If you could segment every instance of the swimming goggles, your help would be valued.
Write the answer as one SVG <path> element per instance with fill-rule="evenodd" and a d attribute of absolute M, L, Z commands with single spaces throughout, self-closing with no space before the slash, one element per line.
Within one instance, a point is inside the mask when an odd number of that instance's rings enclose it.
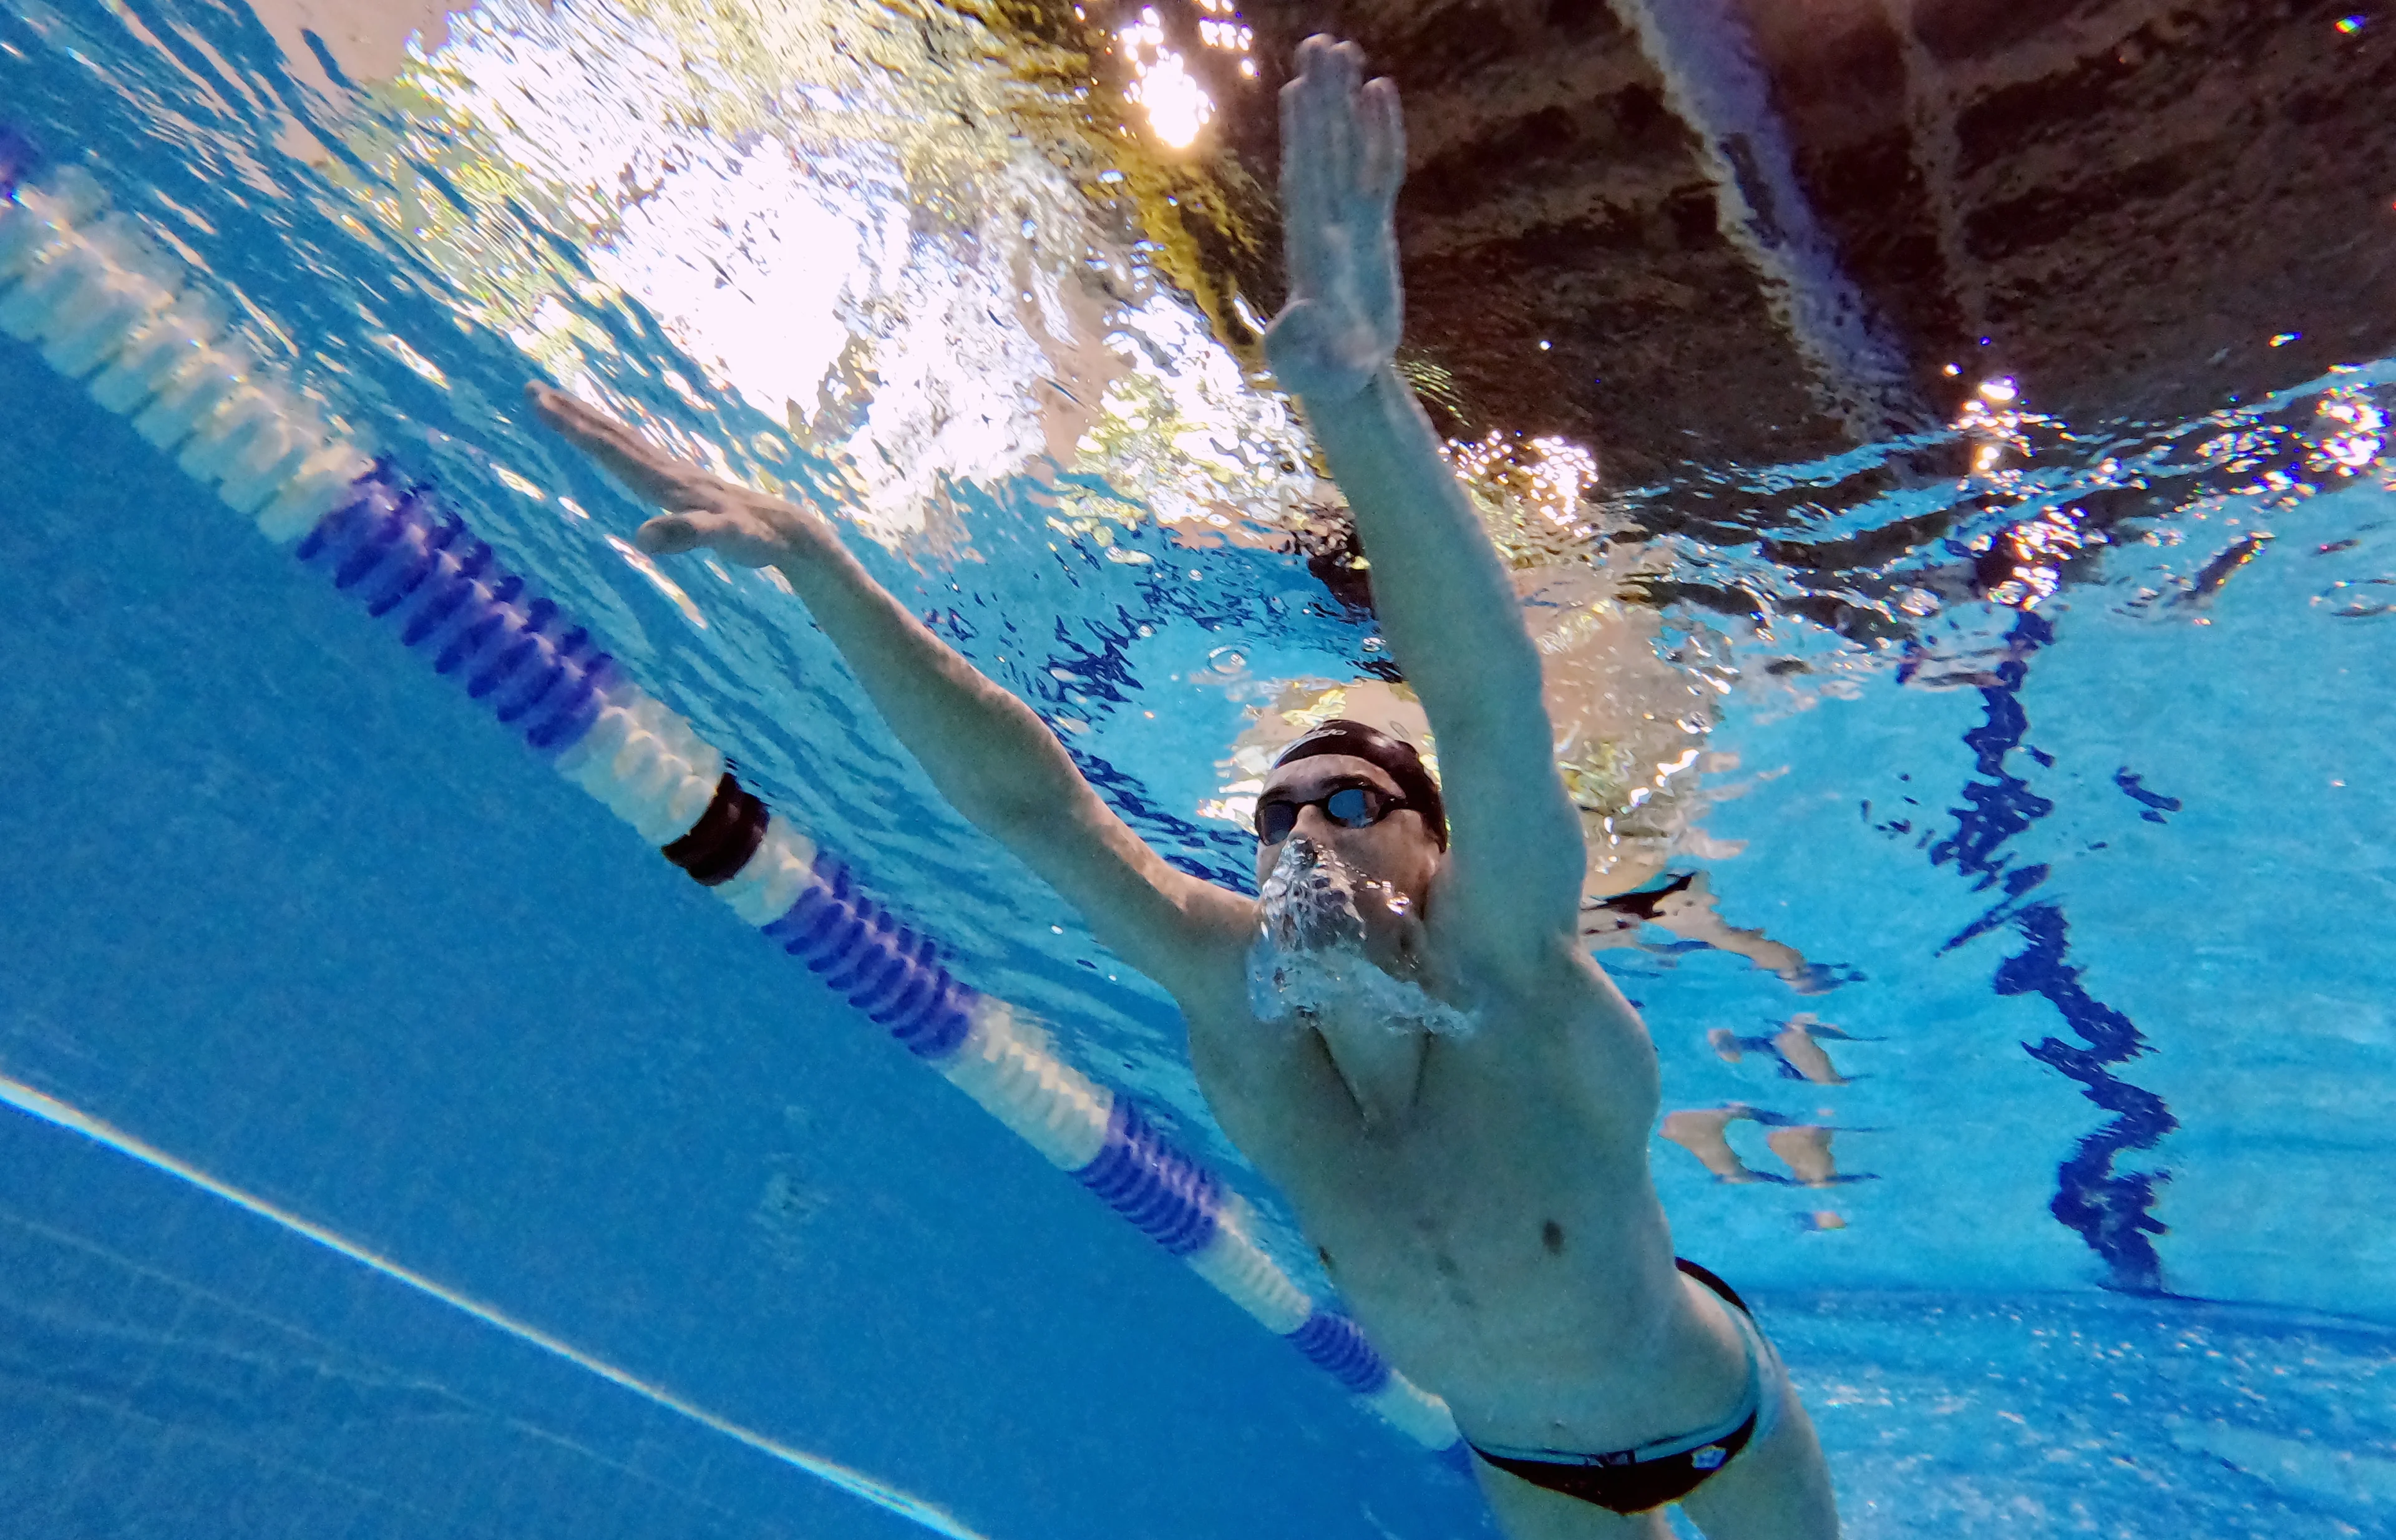
<path fill-rule="evenodd" d="M 1404 800 L 1367 782 L 1352 781 L 1336 784 L 1314 798 L 1302 801 L 1277 795 L 1260 801 L 1256 810 L 1255 828 L 1261 843 L 1277 844 L 1288 836 L 1304 807 L 1320 807 L 1330 820 L 1342 828 L 1358 829 L 1373 826 L 1392 811 L 1406 805 Z"/>

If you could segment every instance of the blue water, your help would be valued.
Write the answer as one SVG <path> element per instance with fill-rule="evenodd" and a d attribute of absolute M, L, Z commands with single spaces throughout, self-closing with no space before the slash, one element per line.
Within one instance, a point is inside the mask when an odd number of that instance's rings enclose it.
<path fill-rule="evenodd" d="M 2041 442 L 2030 480 L 1842 595 L 1942 594 L 1899 642 L 1859 645 L 1802 617 L 1817 579 L 1742 548 L 1670 547 L 1675 578 L 1754 594 L 1756 616 L 1676 603 L 1659 644 L 1724 680 L 1702 858 L 1724 918 L 1794 947 L 1838 982 L 1825 994 L 1653 930 L 1604 960 L 1649 1016 L 1671 1109 L 1725 1107 L 1835 1129 L 1840 1185 L 1797 1186 L 1750 1120 L 1730 1139 L 1762 1181 L 1725 1185 L 1661 1139 L 1652 1159 L 1681 1246 L 1752 1294 L 1816 1413 L 1854 1535 L 2332 1535 L 2385 1533 L 2396 1498 L 2396 1189 L 2386 1126 L 2396 1033 L 2375 975 L 2392 884 L 2389 466 L 2338 473 L 2324 400 L 2388 401 L 2376 368 L 2212 421 Z M 990 1537 L 1486 1534 L 1468 1484 L 1409 1447 L 792 967 L 38 360 L 0 340 L 0 404 L 18 441 L 1 501 L 0 1074 L 763 1439 L 885 1482 Z M 1010 860 L 942 809 L 791 600 L 751 574 L 673 569 L 703 627 L 608 547 L 642 512 L 522 417 L 526 352 L 465 311 L 446 271 L 346 209 L 353 194 L 287 153 L 293 122 L 338 117 L 239 7 L 0 7 L 0 113 L 176 244 L 359 430 L 444 485 L 506 555 L 606 633 L 616 654 L 950 949 L 961 976 L 1045 1015 L 1075 1062 L 1138 1095 L 1271 1213 L 1273 1201 L 1205 1121 L 1170 1009 Z M 898 1535 L 920 1524 L 85 1135 L 0 1109 L 0 1507 L 11 1535 Z M 1055 493 L 1018 475 L 955 488 L 946 546 L 856 547 L 981 665 L 1043 709 L 1134 826 L 1191 868 L 1231 878 L 1247 860 L 1237 830 L 1197 814 L 1262 682 L 1370 673 L 1378 642 L 1290 555 L 1052 528 Z M 830 467 L 756 436 L 784 426 L 734 392 L 678 392 L 708 374 L 630 299 L 589 306 L 599 386 L 752 472 L 830 487 Z M 2144 501 L 2055 596 L 2025 612 L 1963 591 L 1972 538 L 2137 480 Z M 1851 1035 L 1825 1042 L 1845 1084 L 1808 1082 L 1761 1044 L 1727 1060 L 1710 1029 L 1764 1043 L 1801 1009 Z M 1787 535 L 1842 536 L 1963 499 L 1936 486 L 1794 516 Z M 1716 491 L 1840 478 L 1841 466 L 1764 476 L 1724 468 Z M 2276 538 L 2243 565 L 2218 559 L 2260 528 Z"/>

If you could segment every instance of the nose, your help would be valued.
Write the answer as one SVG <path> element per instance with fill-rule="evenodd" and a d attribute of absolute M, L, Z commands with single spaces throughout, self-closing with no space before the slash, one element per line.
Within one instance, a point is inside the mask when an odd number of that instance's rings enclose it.
<path fill-rule="evenodd" d="M 1318 843 L 1325 843 L 1333 831 L 1339 827 L 1329 820 L 1320 804 L 1308 804 L 1300 809 L 1292 830 L 1293 834 L 1304 834 Z"/>

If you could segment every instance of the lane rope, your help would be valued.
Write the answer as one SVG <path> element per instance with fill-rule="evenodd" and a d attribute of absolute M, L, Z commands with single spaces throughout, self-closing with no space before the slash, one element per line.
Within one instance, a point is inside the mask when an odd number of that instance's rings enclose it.
<path fill-rule="evenodd" d="M 0 329 L 26 343 L 220 498 L 493 715 L 537 756 L 592 796 L 864 1016 L 1374 1412 L 1430 1450 L 1461 1452 L 1446 1405 L 1392 1370 L 1346 1316 L 1310 1297 L 1256 1241 L 1257 1216 L 1211 1171 L 1149 1122 L 1134 1102 L 1058 1057 L 1030 1016 L 952 976 L 937 941 L 866 893 L 850 869 L 740 783 L 720 750 L 621 670 L 592 632 L 508 569 L 440 491 L 339 435 L 290 381 L 262 365 L 229 328 L 223 308 L 79 166 L 25 179 L 26 141 L 0 125 Z"/>

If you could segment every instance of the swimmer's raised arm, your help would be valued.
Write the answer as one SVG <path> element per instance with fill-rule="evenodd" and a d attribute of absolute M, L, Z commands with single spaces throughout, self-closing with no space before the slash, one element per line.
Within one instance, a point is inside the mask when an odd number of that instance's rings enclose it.
<path fill-rule="evenodd" d="M 1370 567 L 1375 607 L 1397 660 L 1435 730 L 1453 846 L 1442 875 L 1441 906 L 1451 909 L 1458 939 L 1496 963 L 1533 962 L 1575 935 L 1585 861 L 1580 823 L 1556 769 L 1538 655 L 1524 625 L 1513 587 L 1421 409 L 1392 366 L 1404 309 L 1391 212 L 1405 160 L 1395 87 L 1387 79 L 1362 84 L 1362 53 L 1318 36 L 1300 46 L 1298 77 L 1282 90 L 1284 166 L 1282 190 L 1292 299 L 1266 335 L 1267 352 L 1281 383 L 1298 396 L 1335 478 L 1349 499 Z"/>
<path fill-rule="evenodd" d="M 1102 943 L 1178 996 L 1220 994 L 1241 989 L 1239 962 L 1255 922 L 1247 899 L 1171 868 L 1127 827 L 1085 782 L 1053 733 L 1027 705 L 977 671 L 877 583 L 820 516 L 786 500 L 725 481 L 665 454 L 614 418 L 561 392 L 535 383 L 526 392 L 542 419 L 665 513 L 644 524 L 635 537 L 642 550 L 669 556 L 705 547 L 743 566 L 773 565 L 784 574 L 897 735 L 956 811 L 1004 843 L 1083 915 Z"/>

